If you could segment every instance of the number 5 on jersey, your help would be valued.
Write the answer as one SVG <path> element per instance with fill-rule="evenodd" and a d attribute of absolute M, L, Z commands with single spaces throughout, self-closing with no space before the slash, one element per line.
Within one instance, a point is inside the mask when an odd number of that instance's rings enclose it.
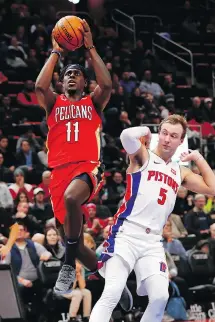
<path fill-rule="evenodd" d="M 167 196 L 166 193 L 167 195 L 167 190 L 163 188 L 161 188 L 160 191 L 159 197 L 157 201 L 159 203 L 157 204 L 164 205 L 165 204 Z"/>
<path fill-rule="evenodd" d="M 66 129 L 67 127 L 66 134 L 66 141 L 71 143 L 76 142 L 78 142 L 79 138 L 79 124 L 80 123 L 76 122 L 72 124 L 72 122 L 68 122 L 67 124 L 66 122 Z"/>

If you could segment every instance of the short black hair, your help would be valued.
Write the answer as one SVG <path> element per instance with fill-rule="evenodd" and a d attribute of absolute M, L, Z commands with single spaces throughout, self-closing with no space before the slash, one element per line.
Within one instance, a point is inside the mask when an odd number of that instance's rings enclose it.
<path fill-rule="evenodd" d="M 75 69 L 80 70 L 83 74 L 83 75 L 86 80 L 88 79 L 87 75 L 87 71 L 86 70 L 82 65 L 78 64 L 70 64 L 66 66 L 62 69 L 62 70 L 60 74 L 60 81 L 62 82 L 63 79 L 65 74 L 68 69 Z"/>

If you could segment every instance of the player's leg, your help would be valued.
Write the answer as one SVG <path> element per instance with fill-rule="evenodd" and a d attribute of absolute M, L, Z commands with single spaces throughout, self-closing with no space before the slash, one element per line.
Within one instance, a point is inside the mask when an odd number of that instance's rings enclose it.
<path fill-rule="evenodd" d="M 148 295 L 149 301 L 147 308 L 140 322 L 146 322 L 150 321 L 157 322 L 161 322 L 163 317 L 164 312 L 169 295 L 168 290 L 169 285 L 168 272 L 165 256 L 163 249 L 152 249 L 152 253 L 139 259 L 136 263 L 134 269 L 136 275 L 137 285 L 137 294 L 140 296 Z"/>
<path fill-rule="evenodd" d="M 123 258 L 117 255 L 116 254 L 105 263 L 106 266 L 105 269 L 105 285 L 104 290 L 101 297 L 95 305 L 92 311 L 90 318 L 90 322 L 109 322 L 113 311 L 120 299 L 123 290 L 126 284 L 127 279 L 130 272 L 130 269 L 127 263 L 123 259 Z"/>
<path fill-rule="evenodd" d="M 77 258 L 79 239 L 81 233 L 83 221 L 83 217 L 82 204 L 86 202 L 89 198 L 92 192 L 93 186 L 92 182 L 87 174 L 83 173 L 83 174 L 79 176 L 74 178 L 73 180 L 68 186 L 65 192 L 64 197 L 66 211 L 66 215 L 64 223 L 65 241 L 65 262 L 59 274 L 58 279 L 55 286 L 55 292 L 59 294 L 64 294 L 71 290 L 71 286 L 75 279 L 75 259 Z M 96 263 L 96 256 L 92 253 L 88 256 L 91 256 L 91 260 Z"/>
<path fill-rule="evenodd" d="M 159 274 L 148 277 L 145 281 L 141 282 L 144 283 L 144 287 L 148 296 L 149 300 L 148 306 L 147 306 L 146 310 L 143 315 L 140 322 L 147 322 L 151 321 L 156 322 L 161 322 L 163 318 L 165 308 L 169 297 L 168 288 L 169 283 L 167 278 Z"/>

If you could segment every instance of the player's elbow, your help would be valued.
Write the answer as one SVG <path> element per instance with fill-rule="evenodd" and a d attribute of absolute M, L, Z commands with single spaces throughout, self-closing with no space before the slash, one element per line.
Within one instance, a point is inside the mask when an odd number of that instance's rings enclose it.
<path fill-rule="evenodd" d="M 129 132 L 130 134 L 129 127 L 128 129 L 124 129 L 121 134 L 120 137 L 120 139 L 123 145 L 123 142 L 127 140 L 130 136 Z"/>

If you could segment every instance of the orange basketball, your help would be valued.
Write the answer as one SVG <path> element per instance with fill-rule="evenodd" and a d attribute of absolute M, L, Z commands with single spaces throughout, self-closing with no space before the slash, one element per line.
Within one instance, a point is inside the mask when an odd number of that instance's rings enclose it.
<path fill-rule="evenodd" d="M 62 18 L 56 23 L 56 24 L 53 30 L 53 34 L 54 38 L 59 45 L 61 47 L 70 51 L 73 51 L 83 45 L 83 32 L 82 32 L 77 28 L 81 28 L 83 30 L 82 20 L 79 17 L 75 16 L 66 16 Z"/>

